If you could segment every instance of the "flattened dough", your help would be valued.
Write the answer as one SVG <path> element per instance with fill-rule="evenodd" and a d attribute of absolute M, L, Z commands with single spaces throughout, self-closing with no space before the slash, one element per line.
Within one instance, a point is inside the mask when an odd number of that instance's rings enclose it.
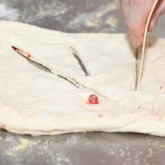
<path fill-rule="evenodd" d="M 8 131 L 21 134 L 42 135 L 53 135 L 71 132 L 102 131 L 107 132 L 133 132 L 144 133 L 161 136 L 165 136 L 165 91 L 164 87 L 165 81 L 165 39 L 159 38 L 149 37 L 147 43 L 145 66 L 140 91 L 135 92 L 135 82 L 136 76 L 135 65 L 136 67 L 135 51 L 130 45 L 126 34 L 70 34 L 48 30 L 32 26 L 19 23 L 1 21 L 0 24 L 0 84 L 0 127 Z M 55 74 L 49 73 L 38 68 L 32 64 L 27 60 L 11 49 L 12 45 L 30 53 L 35 59 L 41 62 L 52 70 L 59 72 L 79 82 L 82 86 L 78 88 L 71 83 Z M 88 99 L 89 95 L 94 93 L 99 96 L 100 104 L 96 105 L 91 105 L 86 103 Z M 76 50 L 89 75 L 87 77 L 84 72 L 73 55 L 71 48 Z"/>

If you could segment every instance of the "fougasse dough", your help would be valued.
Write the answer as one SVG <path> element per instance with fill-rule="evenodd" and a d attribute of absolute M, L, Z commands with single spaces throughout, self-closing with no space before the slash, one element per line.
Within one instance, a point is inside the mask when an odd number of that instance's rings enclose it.
<path fill-rule="evenodd" d="M 131 47 L 127 34 L 70 34 L 44 29 L 29 25 L 18 23 L 1 21 L 0 24 L 0 117 L 0 127 L 10 132 L 22 134 L 41 135 L 53 135 L 74 132 L 90 132 L 94 131 L 115 132 L 134 132 L 143 133 L 161 136 L 165 136 L 165 48 L 165 39 L 162 38 L 148 37 L 145 58 L 145 66 L 139 91 L 135 91 L 136 67 L 135 49 Z M 69 77 L 80 83 L 82 87 L 77 87 L 68 81 L 54 74 L 38 68 L 13 50 L 11 46 L 19 48 L 31 54 L 31 56 L 51 69 Z M 85 75 L 77 60 L 73 55 L 72 49 L 76 50 L 89 75 Z M 88 98 L 90 94 L 96 94 L 99 98 L 99 104 L 87 104 Z"/>

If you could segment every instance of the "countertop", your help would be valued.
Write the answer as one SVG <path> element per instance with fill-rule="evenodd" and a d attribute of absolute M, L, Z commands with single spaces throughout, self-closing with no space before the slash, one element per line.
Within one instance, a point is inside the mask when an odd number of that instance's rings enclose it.
<path fill-rule="evenodd" d="M 69 134 L 54 136 L 42 136 L 36 137 L 11 134 L 4 131 L 0 131 L 0 165 L 43 165 L 47 164 L 52 165 L 128 165 L 161 165 L 165 164 L 165 138 L 140 134 L 128 133 L 83 133 Z M 38 0 L 0 0 L 0 20 L 9 20 L 27 23 L 50 29 L 58 30 L 68 32 L 80 32 L 84 33 L 88 32 L 113 33 L 117 33 L 126 32 L 126 28 L 124 24 L 124 21 L 118 1 L 114 0 Z M 164 29 L 165 25 L 165 15 L 161 17 L 155 31 L 151 34 L 159 36 L 165 37 Z"/>

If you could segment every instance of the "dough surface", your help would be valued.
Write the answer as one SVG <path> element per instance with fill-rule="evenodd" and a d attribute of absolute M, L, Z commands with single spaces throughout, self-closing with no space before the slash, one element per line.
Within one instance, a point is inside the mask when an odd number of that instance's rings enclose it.
<path fill-rule="evenodd" d="M 165 81 L 165 39 L 152 37 L 148 37 L 145 58 L 145 67 L 139 91 L 135 92 L 136 65 L 135 50 L 130 46 L 127 34 L 69 34 L 40 28 L 19 23 L 0 21 L 0 28 L 0 87 L 0 128 L 15 133 L 37 135 L 53 135 L 71 132 L 102 131 L 107 132 L 133 132 L 144 133 L 161 136 L 165 136 L 165 91 L 164 87 Z M 31 54 L 32 58 L 35 61 L 51 69 L 53 73 L 46 72 L 45 70 L 40 69 L 13 50 L 11 46 L 19 48 Z M 94 93 L 98 95 L 100 102 L 98 105 L 87 104 L 88 96 Z M 72 49 L 76 50 L 76 52 L 84 65 L 88 74 L 87 77 L 74 56 Z M 58 73 L 67 78 L 78 82 L 78 87 L 63 78 L 57 76 Z"/>

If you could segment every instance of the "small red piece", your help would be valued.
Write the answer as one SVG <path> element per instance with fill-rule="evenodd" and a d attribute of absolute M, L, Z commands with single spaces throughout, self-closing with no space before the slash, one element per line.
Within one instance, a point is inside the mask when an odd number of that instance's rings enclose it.
<path fill-rule="evenodd" d="M 90 104 L 99 104 L 99 101 L 98 96 L 97 96 L 94 94 L 93 94 L 89 96 L 88 101 Z"/>
<path fill-rule="evenodd" d="M 30 59 L 31 57 L 30 53 L 29 55 L 28 53 L 27 58 Z"/>
<path fill-rule="evenodd" d="M 13 46 L 10 46 L 16 51 L 19 49 Z"/>

